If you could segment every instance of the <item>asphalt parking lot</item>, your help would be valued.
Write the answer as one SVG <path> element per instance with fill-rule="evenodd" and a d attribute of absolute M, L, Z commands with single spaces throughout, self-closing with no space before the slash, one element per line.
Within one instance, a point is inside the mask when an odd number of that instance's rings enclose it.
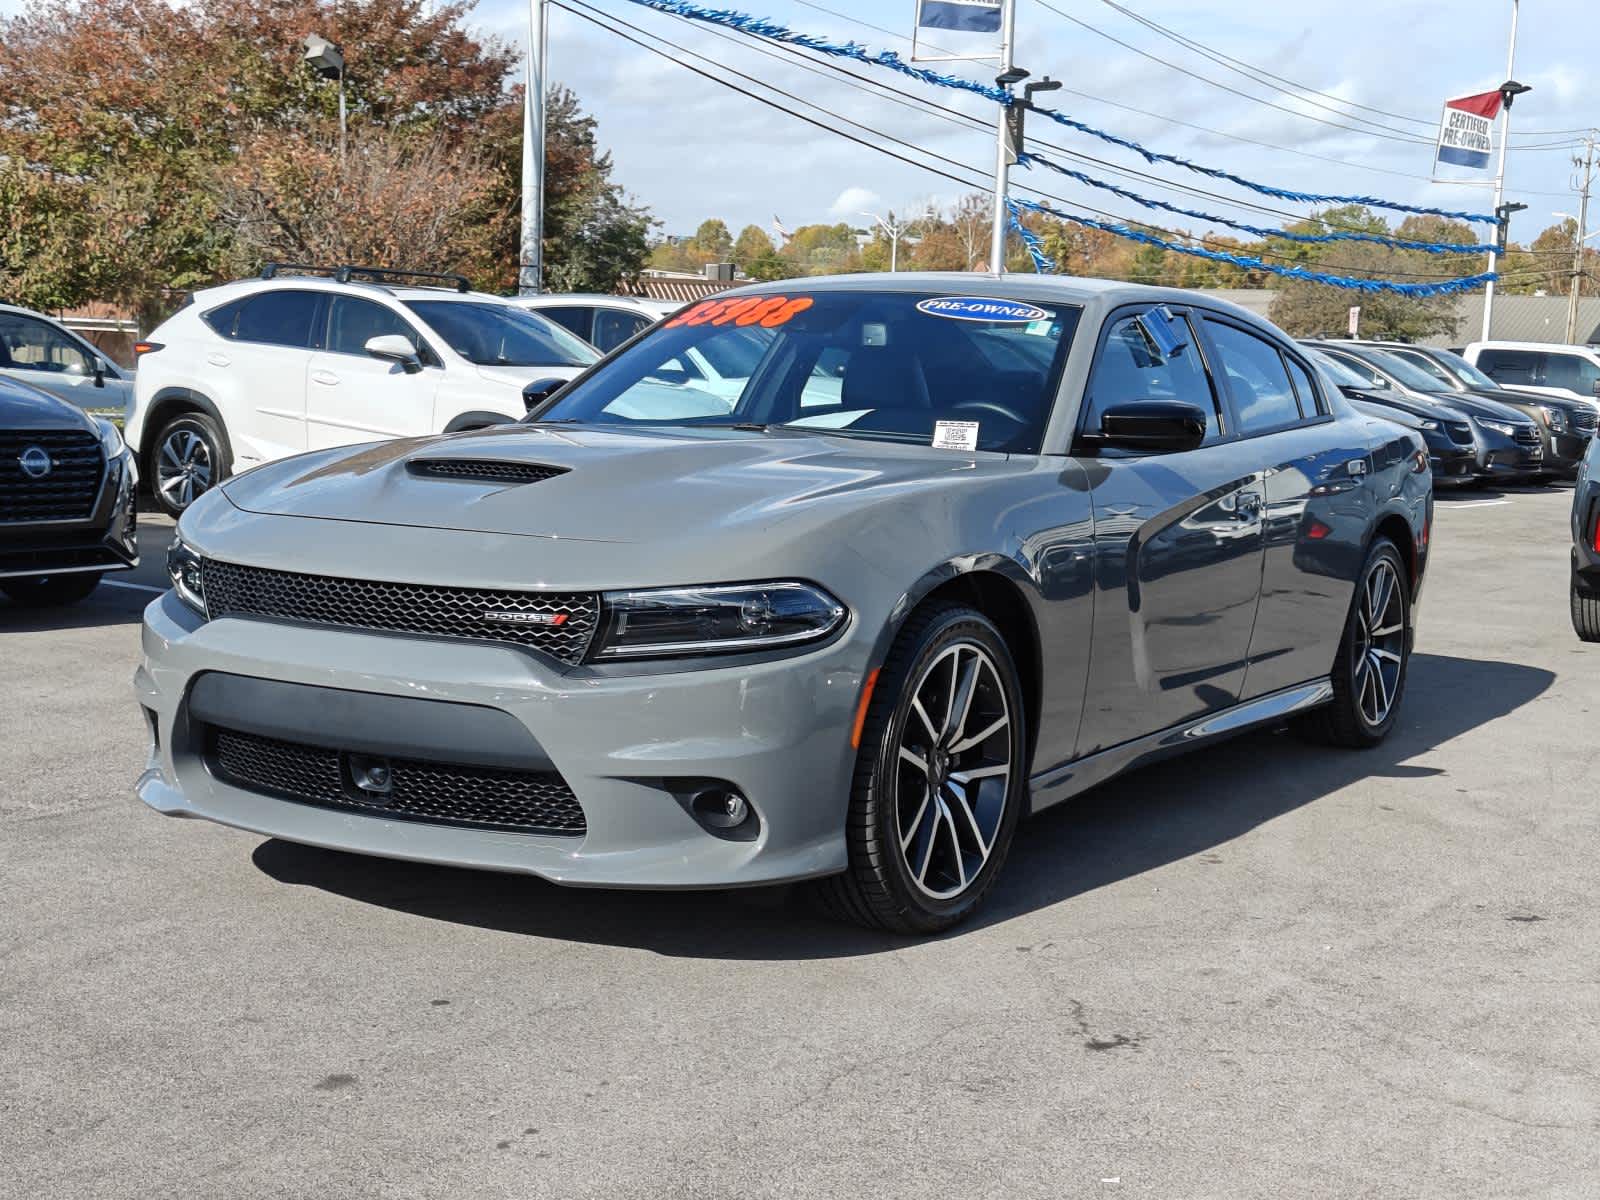
<path fill-rule="evenodd" d="M 158 584 L 169 524 L 147 518 L 144 568 L 72 609 L 36 615 L 0 606 L 0 947 L 0 1195 L 23 1197 L 533 1197 L 971 1196 L 1116 1197 L 1594 1196 L 1600 1193 L 1600 924 L 1595 903 L 1600 649 L 1579 644 L 1567 616 L 1567 489 L 1443 497 L 1402 724 L 1386 745 L 1368 754 L 1311 749 L 1283 733 L 1265 732 L 1130 776 L 1024 827 L 1001 885 L 973 927 L 917 944 L 816 921 L 782 892 L 674 895 L 565 891 L 530 880 L 348 857 L 149 813 L 131 796 L 146 740 L 130 691 L 140 610 Z"/>

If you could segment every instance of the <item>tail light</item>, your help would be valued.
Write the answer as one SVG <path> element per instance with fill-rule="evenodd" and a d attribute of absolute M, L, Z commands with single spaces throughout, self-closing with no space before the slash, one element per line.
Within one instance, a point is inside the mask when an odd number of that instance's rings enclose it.
<path fill-rule="evenodd" d="M 1593 547 L 1596 553 L 1600 555 L 1600 505 L 1594 509 L 1595 514 L 1593 525 Z"/>
<path fill-rule="evenodd" d="M 148 354 L 159 351 L 164 348 L 164 344 L 150 341 L 141 341 L 134 343 L 132 348 L 136 359 Z"/>

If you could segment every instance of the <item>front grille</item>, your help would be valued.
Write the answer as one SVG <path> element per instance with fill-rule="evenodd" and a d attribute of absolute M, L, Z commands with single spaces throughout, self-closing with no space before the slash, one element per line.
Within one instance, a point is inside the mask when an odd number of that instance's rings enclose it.
<path fill-rule="evenodd" d="M 566 473 L 567 469 L 539 464 L 487 460 L 451 459 L 413 459 L 407 464 L 409 472 L 423 477 L 468 479 L 496 483 L 516 484 L 538 482 Z"/>
<path fill-rule="evenodd" d="M 1528 425 L 1519 425 L 1514 428 L 1514 440 L 1520 446 L 1528 448 L 1540 447 L 1542 443 L 1538 430 L 1534 426 Z"/>
<path fill-rule="evenodd" d="M 579 663 L 587 651 L 598 621 L 599 602 L 596 594 L 510 591 L 371 581 L 263 569 L 207 559 L 201 564 L 206 606 L 211 617 L 249 616 L 366 630 L 507 643 L 538 649 L 567 664 Z M 500 615 L 500 620 L 484 620 L 485 612 Z M 549 618 L 558 624 L 537 624 L 538 618 Z"/>
<path fill-rule="evenodd" d="M 104 461 L 98 437 L 83 430 L 35 431 L 0 431 L 0 523 L 85 520 L 91 516 L 104 475 Z M 43 478 L 32 478 L 21 468 L 22 455 L 36 446 L 48 454 L 52 468 Z"/>
<path fill-rule="evenodd" d="M 1470 423 L 1463 421 L 1444 421 L 1444 425 L 1451 441 L 1457 444 L 1470 446 L 1474 444 L 1474 439 Z"/>
<path fill-rule="evenodd" d="M 1571 422 L 1574 430 L 1584 436 L 1593 436 L 1597 428 L 1597 414 L 1595 410 L 1585 405 L 1572 411 L 1571 416 Z"/>
<path fill-rule="evenodd" d="M 397 758 L 389 759 L 391 790 L 380 798 L 356 789 L 340 751 L 215 727 L 208 736 L 208 762 L 216 776 L 235 786 L 319 807 L 377 817 L 452 826 L 577 837 L 586 833 L 586 816 L 573 793 L 559 773 L 523 771 Z"/>

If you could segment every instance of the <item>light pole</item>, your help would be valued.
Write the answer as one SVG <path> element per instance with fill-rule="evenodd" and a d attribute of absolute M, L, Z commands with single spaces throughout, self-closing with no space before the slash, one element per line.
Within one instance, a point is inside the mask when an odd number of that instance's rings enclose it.
<path fill-rule="evenodd" d="M 1001 106 L 997 123 L 997 144 L 990 261 L 991 271 L 997 275 L 1004 273 L 1007 224 L 1008 219 L 1007 196 L 1010 166 L 1015 156 L 1012 146 L 1010 106 Z M 996 83 L 1003 88 L 1008 88 L 1028 75 L 1016 70 L 1013 60 L 1015 21 L 1015 0 L 1003 0 L 1001 39 L 999 58 L 1001 71 Z"/>
<path fill-rule="evenodd" d="M 887 219 L 877 214 L 864 211 L 858 214 L 869 218 L 882 228 L 891 240 L 891 256 L 890 273 L 897 272 L 898 245 L 900 238 L 912 227 L 908 224 L 897 221 L 891 210 Z"/>
<path fill-rule="evenodd" d="M 315 33 L 304 38 L 304 60 L 321 79 L 338 78 L 338 90 L 339 150 L 341 161 L 345 158 L 347 138 L 347 126 L 345 76 L 346 71 L 345 60 L 340 47 Z"/>
<path fill-rule="evenodd" d="M 1513 0 L 1506 81 L 1500 88 L 1504 111 L 1497 174 L 1494 186 L 1494 206 L 1497 217 L 1501 215 L 1500 210 L 1503 203 L 1511 108 L 1514 97 L 1531 89 L 1515 82 L 1514 69 L 1520 0 Z M 1491 334 L 1492 312 L 1495 291 L 1494 280 L 1486 282 L 1481 340 L 1489 341 Z M 1488 256 L 1488 272 L 1492 274 L 1497 270 L 1498 251 L 1491 251 Z M 1508 226 L 1502 225 L 1502 239 L 1508 239 Z"/>
<path fill-rule="evenodd" d="M 525 94 L 522 155 L 521 219 L 518 288 L 520 295 L 538 294 L 542 285 L 542 248 L 545 159 L 545 80 L 548 9 L 546 0 L 529 0 L 529 50 Z"/>

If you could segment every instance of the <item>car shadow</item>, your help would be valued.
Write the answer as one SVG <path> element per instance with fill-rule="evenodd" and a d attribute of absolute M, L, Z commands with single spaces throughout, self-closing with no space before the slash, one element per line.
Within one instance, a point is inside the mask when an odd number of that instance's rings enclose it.
<path fill-rule="evenodd" d="M 1365 777 L 1412 779 L 1442 773 L 1413 763 L 1423 753 L 1508 714 L 1543 693 L 1554 680 L 1552 672 L 1512 663 L 1420 654 L 1413 657 L 1401 721 L 1382 746 L 1363 752 L 1309 746 L 1281 730 L 1260 731 L 1125 775 L 1022 825 L 1000 880 L 973 922 L 943 937 L 1001 923 L 1214 848 Z M 650 950 L 663 955 L 711 959 L 780 960 L 844 957 L 876 953 L 906 945 L 907 939 L 823 920 L 810 912 L 798 887 L 740 891 L 652 893 L 561 888 L 538 879 L 364 857 L 271 839 L 260 844 L 252 856 L 256 866 L 275 880 L 430 919 L 518 934 Z"/>

